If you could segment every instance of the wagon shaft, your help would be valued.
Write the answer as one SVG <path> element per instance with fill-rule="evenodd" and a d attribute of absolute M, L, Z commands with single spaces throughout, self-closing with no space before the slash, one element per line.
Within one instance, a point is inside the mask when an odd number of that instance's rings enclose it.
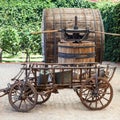
<path fill-rule="evenodd" d="M 10 89 L 8 86 L 7 88 L 1 89 L 0 90 L 0 97 L 2 97 L 8 94 Z"/>

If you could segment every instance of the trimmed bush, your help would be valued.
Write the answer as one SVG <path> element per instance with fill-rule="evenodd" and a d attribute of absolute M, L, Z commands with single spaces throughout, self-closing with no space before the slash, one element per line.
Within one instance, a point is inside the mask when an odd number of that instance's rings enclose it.
<path fill-rule="evenodd" d="M 104 23 L 105 29 L 106 32 L 115 33 L 116 33 L 120 34 L 120 3 L 118 4 L 107 4 L 103 7 L 102 7 L 101 11 Z M 114 36 L 106 35 L 105 40 L 105 51 L 104 60 L 119 62 L 120 62 L 120 37 Z"/>
<path fill-rule="evenodd" d="M 41 55 L 41 35 L 30 35 L 31 31 L 40 31 L 41 27 L 42 12 L 44 8 L 62 7 L 66 7 L 89 8 L 95 8 L 100 9 L 104 23 L 106 33 L 107 32 L 116 33 L 120 33 L 120 7 L 120 3 L 114 4 L 110 2 L 99 2 L 95 3 L 89 2 L 86 0 L 35 0 L 9 0 L 3 1 L 1 0 L 0 3 L 0 48 L 9 53 L 14 55 L 15 54 L 19 51 L 27 50 L 30 53 L 40 53 Z M 120 62 L 120 38 L 115 36 L 110 36 L 106 35 L 105 40 L 105 51 L 104 60 L 106 60 Z"/>

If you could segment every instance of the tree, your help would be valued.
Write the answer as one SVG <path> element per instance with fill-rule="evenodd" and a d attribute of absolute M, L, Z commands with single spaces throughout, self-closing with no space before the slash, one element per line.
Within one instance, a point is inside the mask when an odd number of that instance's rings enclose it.
<path fill-rule="evenodd" d="M 2 48 L 2 50 L 13 55 L 16 55 L 19 50 L 19 43 L 20 41 L 19 36 L 17 30 L 9 26 L 10 27 L 4 28 L 3 27 L 0 31 L 0 48 Z"/>

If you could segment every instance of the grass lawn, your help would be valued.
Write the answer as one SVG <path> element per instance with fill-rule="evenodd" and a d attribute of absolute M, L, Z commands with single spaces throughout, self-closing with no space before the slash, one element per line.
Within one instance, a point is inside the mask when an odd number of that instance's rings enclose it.
<path fill-rule="evenodd" d="M 26 55 L 24 53 L 20 53 L 17 55 L 13 56 L 9 54 L 5 53 L 3 53 L 2 56 L 2 62 L 25 62 L 26 60 Z M 30 57 L 30 61 L 33 62 L 39 62 L 43 60 L 43 56 L 38 54 L 33 55 L 35 54 L 31 54 Z"/>

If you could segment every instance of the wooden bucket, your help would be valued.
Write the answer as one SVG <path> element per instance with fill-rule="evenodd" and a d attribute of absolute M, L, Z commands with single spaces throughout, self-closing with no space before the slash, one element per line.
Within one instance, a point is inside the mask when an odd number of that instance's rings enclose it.
<path fill-rule="evenodd" d="M 69 29 L 73 29 L 75 22 L 75 16 L 77 16 L 78 22 L 78 28 L 81 29 L 86 29 L 86 27 L 89 27 L 90 30 L 104 32 L 103 21 L 102 22 L 100 11 L 96 9 L 92 9 L 88 8 L 89 9 L 81 8 L 55 8 L 51 9 L 51 8 L 49 9 L 44 9 L 42 17 L 42 30 L 65 29 L 63 28 Z M 64 37 L 63 33 L 59 32 L 55 32 L 57 33 L 48 33 L 42 34 L 42 48 L 43 54 L 45 58 L 45 62 L 51 63 L 52 62 L 58 62 L 58 42 L 62 39 L 64 39 Z M 101 62 L 102 60 L 104 49 L 104 34 L 99 33 L 95 32 L 97 33 L 90 33 L 87 40 L 90 41 L 94 42 L 96 47 L 95 48 L 96 55 L 95 57 L 95 61 L 97 62 Z"/>
<path fill-rule="evenodd" d="M 85 41 L 80 43 L 66 42 L 60 43 L 59 41 L 58 46 L 58 63 L 71 63 L 75 62 L 73 63 L 78 62 L 95 62 L 95 44 L 96 43 L 92 42 Z"/>

